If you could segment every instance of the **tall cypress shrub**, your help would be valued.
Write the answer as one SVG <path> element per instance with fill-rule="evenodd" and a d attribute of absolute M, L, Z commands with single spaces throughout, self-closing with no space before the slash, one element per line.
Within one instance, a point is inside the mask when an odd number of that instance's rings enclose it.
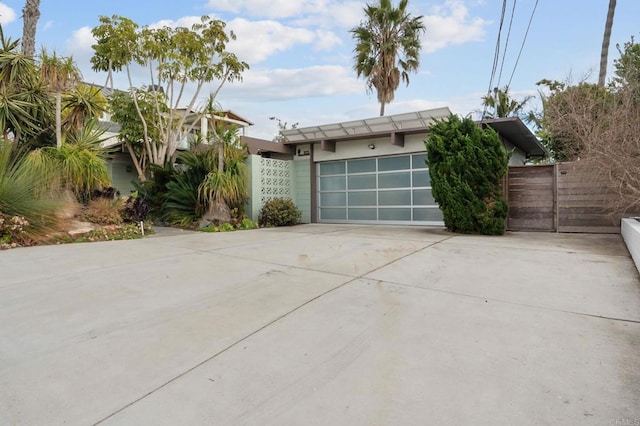
<path fill-rule="evenodd" d="M 429 130 L 429 135 L 425 143 L 427 150 L 427 163 L 430 175 L 433 195 L 443 213 L 445 225 L 452 232 L 500 235 L 504 233 L 507 213 L 507 206 L 502 194 L 502 181 L 508 169 L 508 155 L 496 132 L 490 128 L 482 129 L 470 118 L 461 119 L 452 114 L 448 119 L 437 121 Z"/>

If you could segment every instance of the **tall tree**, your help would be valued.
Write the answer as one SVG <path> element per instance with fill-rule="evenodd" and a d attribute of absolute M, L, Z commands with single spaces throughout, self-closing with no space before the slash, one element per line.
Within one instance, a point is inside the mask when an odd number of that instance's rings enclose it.
<path fill-rule="evenodd" d="M 598 82 L 599 87 L 604 87 L 607 69 L 608 53 L 610 42 L 611 34 L 616 4 L 616 0 L 609 0 L 609 4 L 606 21 L 601 52 L 600 67 Z"/>
<path fill-rule="evenodd" d="M 64 57 L 58 56 L 54 51 L 51 55 L 43 48 L 40 59 L 40 66 L 41 76 L 44 82 L 48 84 L 50 91 L 54 94 L 56 102 L 56 144 L 59 148 L 62 143 L 62 93 L 71 90 L 81 79 L 81 74 L 72 57 Z"/>
<path fill-rule="evenodd" d="M 23 54 L 29 58 L 33 58 L 35 53 L 35 39 L 37 22 L 40 16 L 39 6 L 40 4 L 40 0 L 26 0 L 25 5 L 22 10 L 23 14 L 23 26 L 22 49 Z"/>
<path fill-rule="evenodd" d="M 365 6 L 364 11 L 366 19 L 350 31 L 356 42 L 354 50 L 355 56 L 355 62 L 354 69 L 359 77 L 364 77 L 369 91 L 376 90 L 378 102 L 380 103 L 380 116 L 384 115 L 385 105 L 393 101 L 395 92 L 401 80 L 409 85 L 409 73 L 417 71 L 419 67 L 419 58 L 421 46 L 421 36 L 426 29 L 422 21 L 422 16 L 412 16 L 407 10 L 408 0 L 400 0 L 398 7 L 393 7 L 391 0 L 380 0 L 378 4 Z"/>
<path fill-rule="evenodd" d="M 95 70 L 125 69 L 129 81 L 132 98 L 142 125 L 144 150 L 150 162 L 161 167 L 171 160 L 178 146 L 186 136 L 185 121 L 193 109 L 204 84 L 217 80 L 218 84 L 214 94 L 227 82 L 241 79 L 242 72 L 248 68 L 248 64 L 239 60 L 236 55 L 226 50 L 226 44 L 236 36 L 225 31 L 226 23 L 203 15 L 200 22 L 188 27 L 141 28 L 130 19 L 115 15 L 111 18 L 100 16 L 100 25 L 91 31 L 98 42 L 93 45 L 94 53 L 92 61 Z M 148 87 L 152 88 L 163 87 L 164 91 L 152 90 L 155 106 L 154 123 L 149 123 L 138 103 L 137 89 L 132 86 L 131 67 L 134 63 L 147 68 L 151 77 Z M 183 99 L 185 89 L 190 83 L 195 90 L 185 109 Z M 160 140 L 154 142 L 149 135 L 151 126 L 158 129 Z M 163 107 L 168 107 L 170 113 L 160 114 Z"/>

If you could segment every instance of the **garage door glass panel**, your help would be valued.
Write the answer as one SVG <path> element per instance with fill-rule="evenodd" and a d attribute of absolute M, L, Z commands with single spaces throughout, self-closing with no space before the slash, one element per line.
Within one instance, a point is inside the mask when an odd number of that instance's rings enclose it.
<path fill-rule="evenodd" d="M 320 219 L 325 220 L 346 220 L 346 209 L 320 208 Z"/>
<path fill-rule="evenodd" d="M 412 173 L 413 177 L 413 187 L 426 187 L 430 186 L 430 176 L 428 170 L 424 170 L 422 171 L 415 171 Z"/>
<path fill-rule="evenodd" d="M 347 162 L 347 169 L 349 174 L 357 173 L 376 172 L 376 159 L 365 159 L 363 160 L 353 160 Z"/>
<path fill-rule="evenodd" d="M 359 175 L 349 176 L 348 181 L 348 186 L 349 190 L 368 189 L 376 189 L 376 174 L 368 174 L 366 175 Z"/>
<path fill-rule="evenodd" d="M 387 173 L 378 175 L 379 184 L 379 188 L 409 188 L 411 185 L 411 177 L 409 172 L 404 172 L 400 173 Z"/>
<path fill-rule="evenodd" d="M 430 190 L 413 190 L 413 205 L 421 205 L 425 206 L 430 205 L 435 205 L 436 203 Z"/>
<path fill-rule="evenodd" d="M 379 205 L 386 206 L 411 206 L 411 191 L 407 190 L 395 191 L 381 191 L 378 197 L 379 201 Z"/>
<path fill-rule="evenodd" d="M 320 163 L 319 174 L 322 176 L 338 174 L 345 174 L 345 162 L 330 162 L 328 163 Z"/>
<path fill-rule="evenodd" d="M 435 221 L 439 222 L 443 221 L 443 217 L 442 213 L 439 208 L 425 208 L 421 209 L 413 209 L 413 221 Z"/>
<path fill-rule="evenodd" d="M 348 202 L 349 206 L 376 206 L 377 202 L 376 191 L 365 191 L 361 192 L 350 192 L 348 195 Z"/>
<path fill-rule="evenodd" d="M 382 158 L 378 159 L 378 171 L 388 171 L 403 170 L 410 169 L 410 156 L 402 156 L 398 157 L 392 157 Z"/>
<path fill-rule="evenodd" d="M 345 176 L 335 176 L 331 177 L 320 177 L 320 191 L 329 191 L 342 190 L 346 189 L 346 180 Z"/>
<path fill-rule="evenodd" d="M 394 221 L 411 221 L 411 209 L 409 208 L 389 209 L 391 208 L 380 208 L 379 211 L 379 220 Z"/>
<path fill-rule="evenodd" d="M 346 206 L 346 193 L 342 192 L 337 192 L 333 193 L 321 193 L 320 198 L 321 205 L 327 207 Z"/>
<path fill-rule="evenodd" d="M 373 221 L 377 220 L 377 208 L 348 208 L 348 216 L 349 220 Z"/>
<path fill-rule="evenodd" d="M 427 168 L 426 161 L 426 154 L 416 154 L 412 156 L 412 168 L 415 169 L 422 169 Z"/>

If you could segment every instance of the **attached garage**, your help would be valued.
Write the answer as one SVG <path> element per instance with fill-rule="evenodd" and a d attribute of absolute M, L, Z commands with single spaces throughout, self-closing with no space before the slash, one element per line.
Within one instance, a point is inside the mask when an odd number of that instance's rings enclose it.
<path fill-rule="evenodd" d="M 318 222 L 376 223 L 407 224 L 441 224 L 442 215 L 431 194 L 429 175 L 426 165 L 426 153 L 322 162 L 317 164 L 318 188 Z"/>
<path fill-rule="evenodd" d="M 443 225 L 443 217 L 432 195 L 424 142 L 427 138 L 429 126 L 436 120 L 448 117 L 451 113 L 448 108 L 435 109 L 347 122 L 286 130 L 282 132 L 284 143 L 294 149 L 294 162 L 307 162 L 310 171 L 308 182 L 296 182 L 296 187 L 309 187 L 311 222 L 379 224 Z M 511 159 L 520 165 L 532 156 L 543 156 L 547 153 L 535 137 L 518 118 L 508 118 L 482 123 L 494 128 L 500 134 L 505 146 L 512 154 Z"/>

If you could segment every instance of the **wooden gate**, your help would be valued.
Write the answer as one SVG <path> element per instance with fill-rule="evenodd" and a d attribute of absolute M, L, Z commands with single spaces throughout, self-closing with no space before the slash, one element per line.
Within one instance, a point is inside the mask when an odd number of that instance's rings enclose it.
<path fill-rule="evenodd" d="M 556 190 L 556 174 L 554 165 L 541 165 L 539 166 L 510 166 L 508 172 L 505 193 L 508 205 L 507 229 L 514 231 L 557 231 L 557 220 L 556 213 L 557 209 Z"/>

